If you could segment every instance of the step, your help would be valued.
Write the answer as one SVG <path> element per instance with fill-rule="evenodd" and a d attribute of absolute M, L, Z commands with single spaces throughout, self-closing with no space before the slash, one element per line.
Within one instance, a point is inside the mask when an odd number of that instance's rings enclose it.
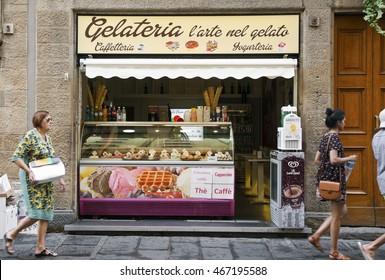
<path fill-rule="evenodd" d="M 221 235 L 235 235 L 244 236 L 248 235 L 259 236 L 293 236 L 303 237 L 311 234 L 312 229 L 307 227 L 303 228 L 288 228 L 282 229 L 267 221 L 249 220 L 181 220 L 159 219 L 127 220 L 97 219 L 82 219 L 70 224 L 65 225 L 64 231 L 71 233 L 122 233 L 159 234 L 198 234 Z"/>

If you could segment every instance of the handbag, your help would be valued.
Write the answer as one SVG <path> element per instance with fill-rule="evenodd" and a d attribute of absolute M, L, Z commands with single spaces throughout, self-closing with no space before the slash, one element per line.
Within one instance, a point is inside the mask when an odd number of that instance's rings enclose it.
<path fill-rule="evenodd" d="M 340 172 L 340 181 L 338 182 L 322 180 L 320 180 L 318 188 L 319 195 L 325 200 L 335 200 L 340 198 L 341 196 L 341 175 L 342 177 L 341 170 L 341 165 L 339 166 Z M 330 134 L 326 147 L 326 154 L 327 154 L 329 143 L 331 138 Z M 319 171 L 318 176 L 322 174 L 323 170 L 323 168 Z M 322 168 L 324 165 L 323 163 Z"/>
<path fill-rule="evenodd" d="M 52 157 L 54 158 L 49 158 L 33 161 L 29 163 L 29 167 L 32 172 L 33 172 L 35 179 L 38 184 L 49 182 L 59 179 L 65 175 L 65 167 L 61 160 L 57 157 Z"/>
<path fill-rule="evenodd" d="M 341 187 L 340 182 L 326 181 L 321 180 L 319 184 L 318 189 L 320 196 L 325 200 L 335 200 L 341 197 Z"/>

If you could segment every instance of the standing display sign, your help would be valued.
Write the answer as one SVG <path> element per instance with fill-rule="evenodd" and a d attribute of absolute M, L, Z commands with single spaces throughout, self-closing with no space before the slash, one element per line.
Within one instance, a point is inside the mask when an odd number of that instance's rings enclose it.
<path fill-rule="evenodd" d="M 77 22 L 77 54 L 121 55 L 156 54 L 178 55 L 185 54 L 271 54 L 299 54 L 299 15 L 242 15 L 220 16 L 131 16 L 87 15 L 78 15 Z"/>

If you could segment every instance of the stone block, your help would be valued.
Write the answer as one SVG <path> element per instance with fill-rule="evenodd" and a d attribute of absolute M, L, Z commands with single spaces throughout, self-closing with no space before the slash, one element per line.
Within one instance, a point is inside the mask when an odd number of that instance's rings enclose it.
<path fill-rule="evenodd" d="M 42 27 L 37 30 L 37 43 L 38 41 L 40 45 L 45 43 L 52 44 L 56 43 L 57 44 L 69 44 L 69 40 L 70 38 L 69 34 L 69 30 L 68 28 L 58 27 L 55 28 L 51 27 Z"/>
<path fill-rule="evenodd" d="M 71 10 L 67 2 L 67 7 L 63 7 L 63 8 L 67 8 L 62 10 L 64 11 L 56 10 L 41 10 L 37 11 L 37 26 L 40 27 L 56 27 L 61 26 L 65 27 L 70 25 L 70 16 Z M 57 2 L 59 1 L 54 1 Z"/>
<path fill-rule="evenodd" d="M 66 71 L 67 72 L 68 72 L 69 66 L 68 60 L 66 60 L 62 58 L 63 59 L 56 59 L 46 60 L 48 59 L 42 60 L 38 60 L 37 63 L 38 75 L 43 76 L 58 76 L 62 77 Z"/>
<path fill-rule="evenodd" d="M 39 43 L 37 47 L 37 60 L 41 62 L 50 63 L 52 59 L 53 60 L 57 60 L 58 61 L 66 59 L 69 57 L 69 46 L 66 44 L 56 44 L 52 43 L 42 44 Z"/>

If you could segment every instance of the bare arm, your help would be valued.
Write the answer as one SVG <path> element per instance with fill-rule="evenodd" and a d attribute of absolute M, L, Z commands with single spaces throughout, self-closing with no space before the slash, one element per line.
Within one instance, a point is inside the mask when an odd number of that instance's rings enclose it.
<path fill-rule="evenodd" d="M 19 159 L 15 161 L 15 163 L 18 167 L 22 169 L 28 174 L 29 178 L 33 183 L 35 182 L 35 178 L 33 173 L 29 168 L 24 162 L 22 159 Z"/>
<path fill-rule="evenodd" d="M 346 162 L 350 160 L 355 161 L 357 160 L 358 156 L 356 155 L 351 155 L 347 157 L 338 157 L 338 153 L 336 149 L 335 151 L 334 149 L 330 151 L 330 162 L 332 165 L 341 164 Z"/>
<path fill-rule="evenodd" d="M 318 150 L 316 153 L 315 160 L 314 160 L 316 164 L 320 164 L 321 162 L 321 154 Z"/>

